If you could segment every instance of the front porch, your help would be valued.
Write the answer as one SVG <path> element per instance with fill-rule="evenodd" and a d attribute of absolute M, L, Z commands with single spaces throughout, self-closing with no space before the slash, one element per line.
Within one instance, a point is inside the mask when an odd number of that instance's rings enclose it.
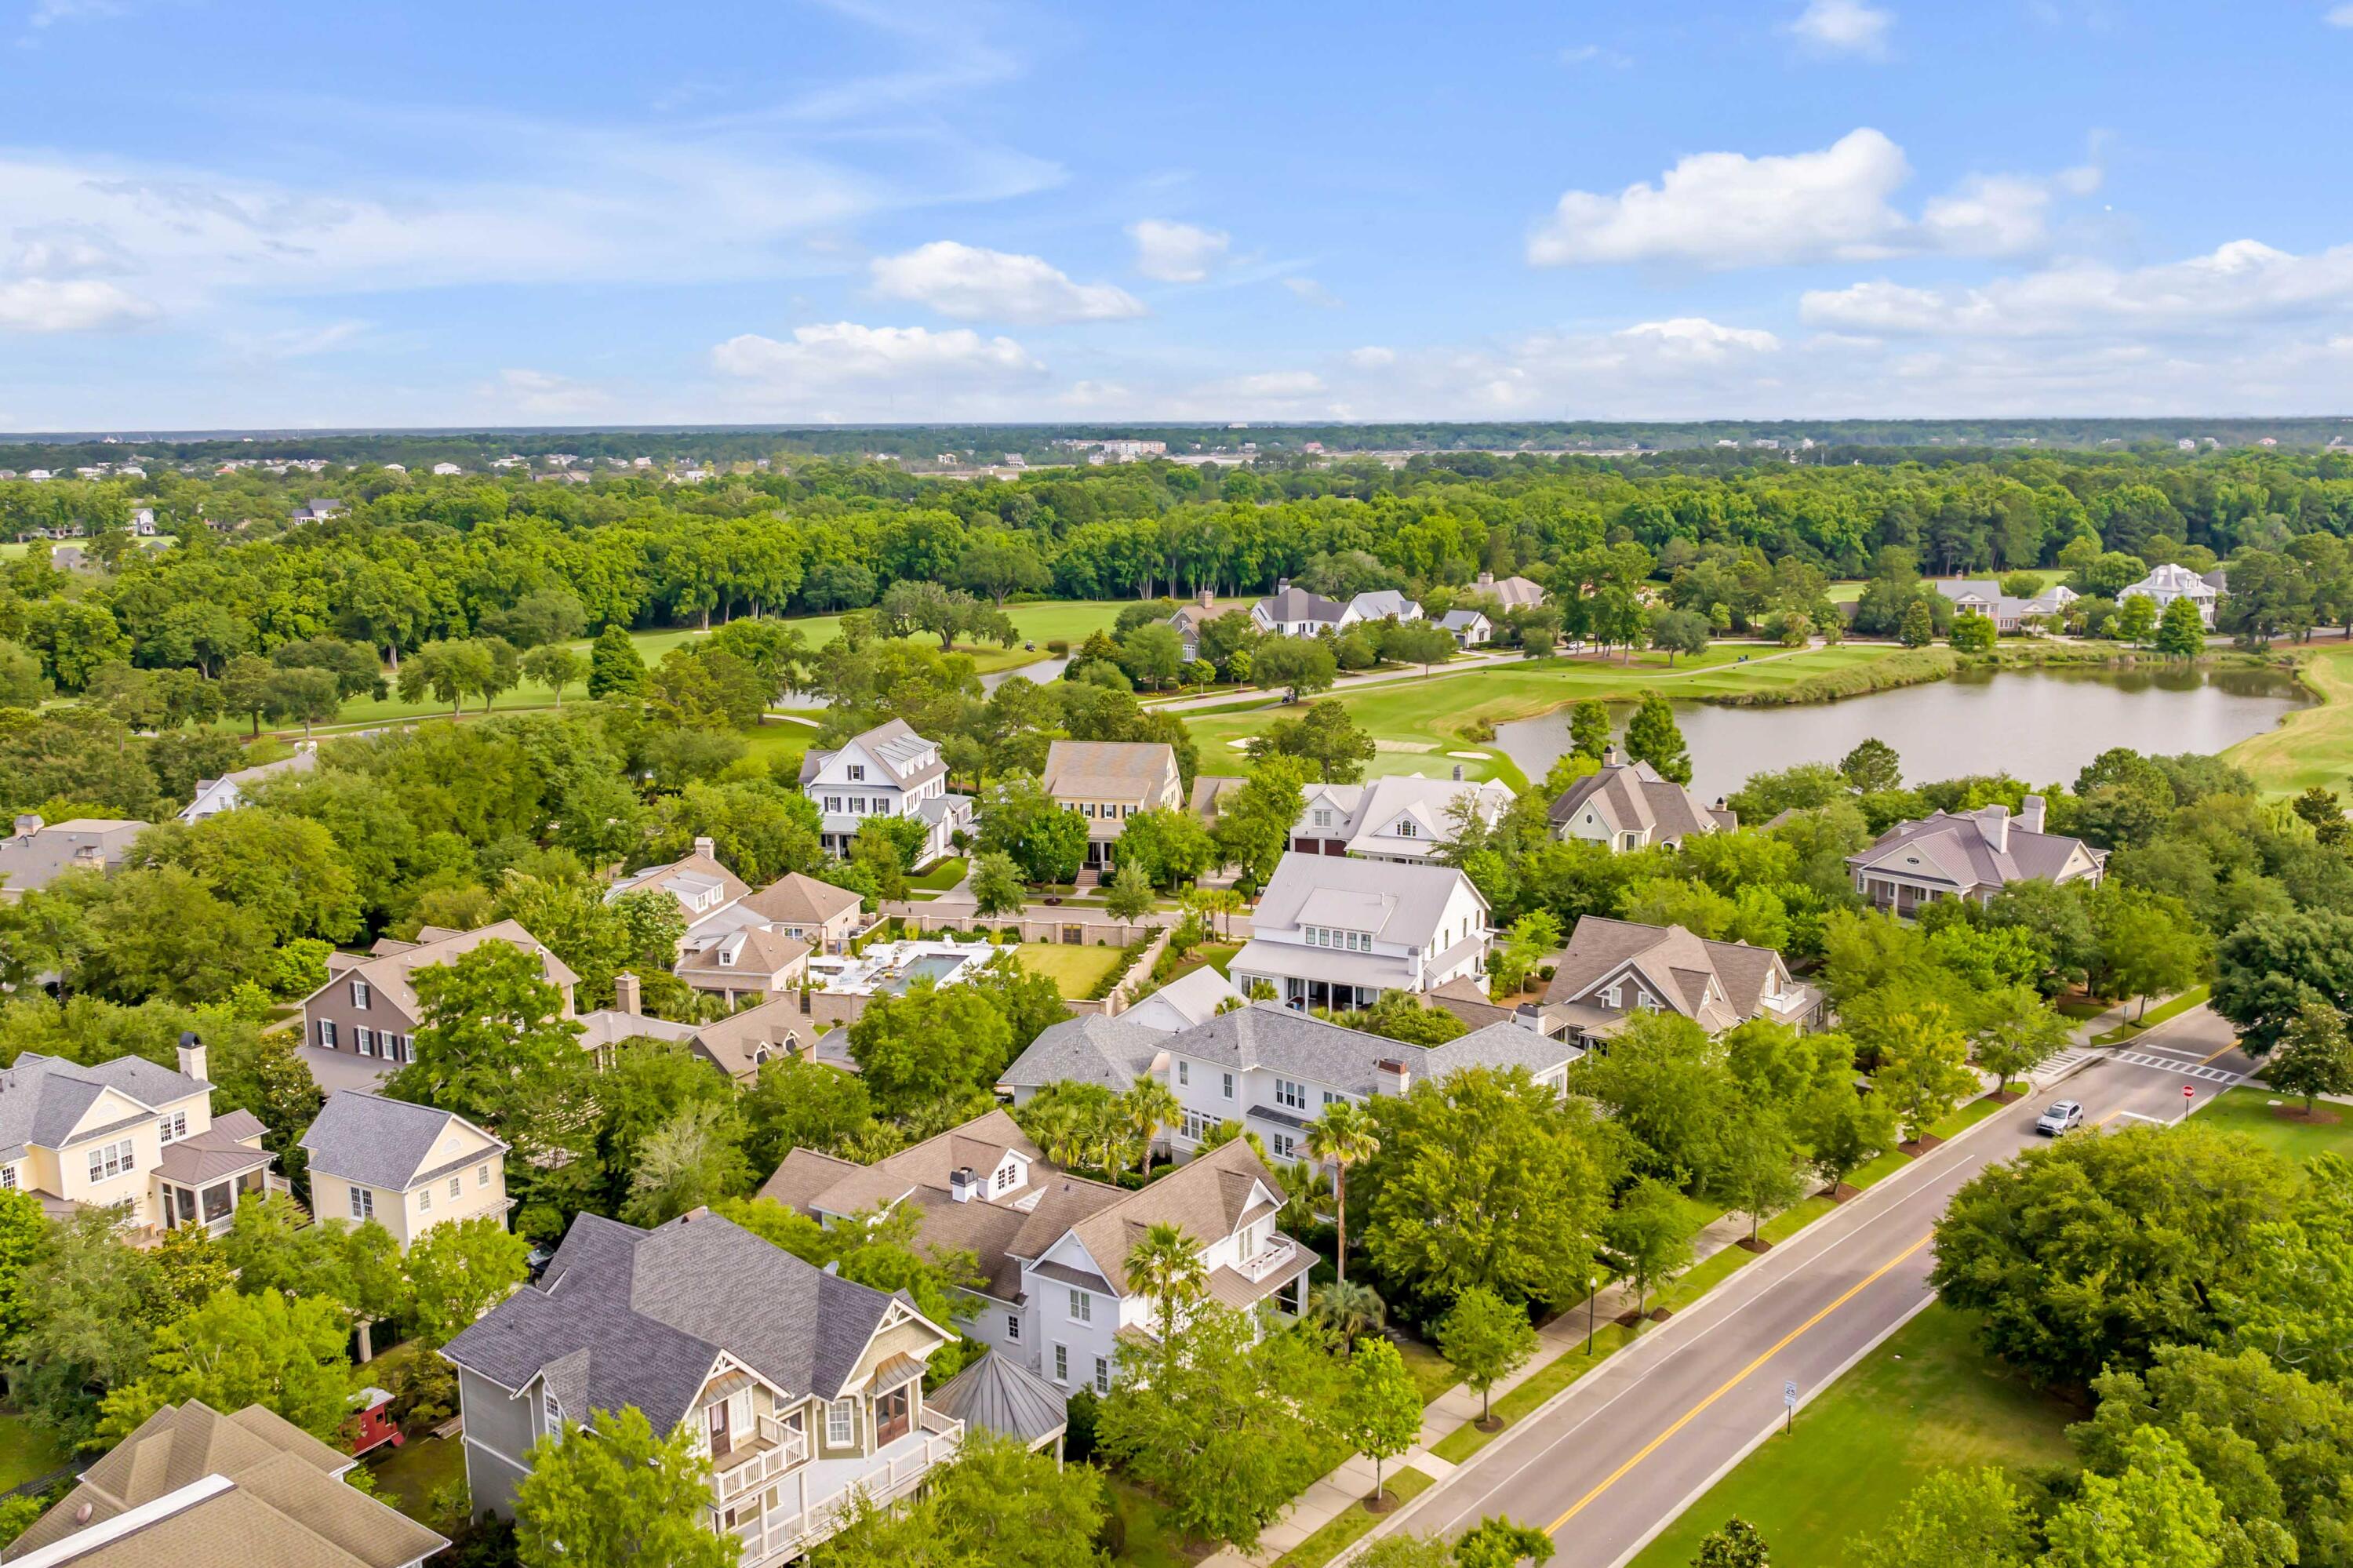
<path fill-rule="evenodd" d="M 763 1417 L 762 1446 L 749 1456 L 740 1445 L 713 1476 L 714 1503 L 709 1517 L 712 1529 L 739 1540 L 743 1568 L 757 1568 L 796 1558 L 833 1533 L 855 1493 L 886 1507 L 913 1493 L 932 1468 L 953 1458 L 962 1441 L 965 1422 L 925 1409 L 912 1419 L 906 1431 L 864 1457 L 806 1461 L 806 1436 Z M 766 1427 L 779 1426 L 772 1443 Z"/>

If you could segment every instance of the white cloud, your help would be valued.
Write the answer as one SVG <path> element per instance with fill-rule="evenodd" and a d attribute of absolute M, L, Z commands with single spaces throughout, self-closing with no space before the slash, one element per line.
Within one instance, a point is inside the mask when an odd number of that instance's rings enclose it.
<path fill-rule="evenodd" d="M 1597 44 L 1588 43 L 1566 48 L 1559 51 L 1559 59 L 1565 65 L 1604 64 L 1619 69 L 1625 69 L 1632 64 L 1631 58 L 1621 52 Z"/>
<path fill-rule="evenodd" d="M 1319 281 L 1305 277 L 1289 277 L 1282 280 L 1283 286 L 1295 297 L 1305 303 L 1321 308 L 1337 308 L 1344 302 L 1333 295 Z"/>
<path fill-rule="evenodd" d="M 1010 406 L 997 400 L 1009 393 L 1030 395 L 1042 391 L 1046 369 L 1015 341 L 1004 336 L 985 337 L 968 328 L 877 327 L 842 322 L 796 328 L 789 341 L 748 333 L 718 344 L 711 352 L 712 366 L 752 407 L 824 418 L 926 418 L 967 416 Z"/>
<path fill-rule="evenodd" d="M 150 304 L 103 281 L 23 278 L 0 281 L 0 331 L 32 333 L 79 333 L 136 325 L 152 318 L 155 313 Z"/>
<path fill-rule="evenodd" d="M 1858 0 L 1810 0 L 1802 13 L 1788 25 L 1789 31 L 1820 52 L 1885 58 L 1888 35 L 1895 18 L 1892 12 Z"/>
<path fill-rule="evenodd" d="M 943 314 L 960 320 L 998 320 L 1024 324 L 1124 319 L 1145 314 L 1145 306 L 1124 290 L 1107 283 L 1079 284 L 1039 257 L 1001 252 L 942 239 L 871 263 L 872 287 L 881 296 L 923 303 Z"/>
<path fill-rule="evenodd" d="M 1615 196 L 1569 190 L 1527 243 L 1528 260 L 1537 266 L 1672 261 L 1714 268 L 1880 259 L 1919 252 L 2001 256 L 2033 249 L 2047 239 L 2051 209 L 2058 194 L 2086 196 L 2100 184 L 2097 165 L 2084 165 L 2049 177 L 2014 175 L 1969 175 L 1953 192 L 1929 199 L 1916 219 L 1895 207 L 1894 197 L 1913 174 L 1903 149 L 1882 132 L 1864 126 L 1816 152 L 1755 156 L 1723 151 L 1685 155 L 1654 183 L 1636 183 Z"/>
<path fill-rule="evenodd" d="M 2353 4 L 2342 4 L 2336 6 L 2327 13 L 2325 19 L 2327 25 L 2342 28 L 2353 28 Z"/>
<path fill-rule="evenodd" d="M 120 0 L 37 0 L 28 17 L 29 26 L 36 28 L 47 27 L 59 22 L 115 16 L 122 14 L 125 8 Z"/>
<path fill-rule="evenodd" d="M 1145 277 L 1169 282 L 1195 282 L 1205 279 L 1212 268 L 1225 259 L 1230 248 L 1230 235 L 1179 222 L 1146 218 L 1126 229 L 1135 247 L 1135 268 Z"/>
<path fill-rule="evenodd" d="M 2117 334 L 2195 334 L 2253 320 L 2285 319 L 2353 308 L 2353 244 L 2303 257 L 2288 253 L 2245 238 L 2182 261 L 2126 270 L 2094 261 L 2075 261 L 1975 287 L 1947 290 L 1905 287 L 1883 279 L 1839 290 L 1809 291 L 1800 298 L 1800 317 L 1810 325 L 1870 334 L 1985 337 L 2059 337 Z"/>
<path fill-rule="evenodd" d="M 615 405 L 611 397 L 600 387 L 555 374 L 529 368 L 512 367 L 501 370 L 497 380 L 480 388 L 480 397 L 497 408 L 526 420 L 565 420 L 588 418 L 609 412 Z"/>
<path fill-rule="evenodd" d="M 1621 330 L 1620 337 L 1651 339 L 1666 351 L 1697 358 L 1720 359 L 1736 351 L 1767 353 L 1779 349 L 1779 340 L 1770 331 L 1728 327 L 1700 317 L 1683 317 L 1641 323 Z"/>
<path fill-rule="evenodd" d="M 1379 369 L 1394 364 L 1398 356 L 1393 349 L 1378 345 L 1365 345 L 1350 351 L 1346 357 L 1351 365 L 1361 369 Z"/>

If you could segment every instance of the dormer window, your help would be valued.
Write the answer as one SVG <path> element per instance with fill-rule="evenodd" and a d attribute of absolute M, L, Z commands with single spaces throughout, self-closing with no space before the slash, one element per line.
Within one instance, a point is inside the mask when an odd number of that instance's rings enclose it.
<path fill-rule="evenodd" d="M 560 1431 L 564 1420 L 560 1403 L 551 1391 L 543 1390 L 543 1417 L 547 1432 L 551 1434 Z"/>
<path fill-rule="evenodd" d="M 1397 836 L 1407 839 L 1416 838 L 1418 832 L 1417 824 L 1409 820 L 1402 820 L 1396 824 L 1395 832 Z"/>
<path fill-rule="evenodd" d="M 848 765 L 847 775 L 849 781 L 855 783 L 865 782 L 866 770 L 863 765 L 860 764 Z"/>

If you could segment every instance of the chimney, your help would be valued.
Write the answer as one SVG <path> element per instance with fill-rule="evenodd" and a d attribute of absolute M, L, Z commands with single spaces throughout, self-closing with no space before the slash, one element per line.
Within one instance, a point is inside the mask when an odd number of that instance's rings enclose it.
<path fill-rule="evenodd" d="M 625 971 L 615 975 L 615 1006 L 617 1011 L 632 1016 L 639 1015 L 641 1009 L 641 993 L 639 978 L 633 973 Z"/>
<path fill-rule="evenodd" d="M 29 839 L 37 834 L 43 825 L 43 819 L 38 813 L 22 813 L 14 818 L 14 832 L 18 839 Z"/>
<path fill-rule="evenodd" d="M 1482 588 L 1491 588 L 1494 583 L 1494 577 L 1493 573 L 1489 571 L 1482 571 L 1477 577 L 1477 586 Z"/>
<path fill-rule="evenodd" d="M 1982 808 L 1975 813 L 1981 835 L 1989 845 L 1998 853 L 2006 853 L 2008 850 L 2010 814 L 2007 806 L 1993 804 Z"/>
<path fill-rule="evenodd" d="M 1615 743 L 1605 745 L 1600 762 L 1604 768 L 1614 768 L 1620 765 L 1620 754 Z"/>
<path fill-rule="evenodd" d="M 678 1217 L 678 1224 L 688 1224 L 701 1221 L 709 1217 L 710 1211 L 707 1205 L 698 1205 Z"/>
<path fill-rule="evenodd" d="M 975 1172 L 969 1166 L 955 1168 L 950 1176 L 950 1195 L 953 1202 L 962 1203 L 968 1202 L 973 1195 L 976 1183 Z"/>
<path fill-rule="evenodd" d="M 1410 1069 L 1402 1061 L 1382 1060 L 1376 1065 L 1376 1093 L 1400 1097 L 1407 1093 L 1410 1081 Z"/>
<path fill-rule="evenodd" d="M 715 840 L 709 836 L 698 836 L 693 839 L 692 845 L 694 853 L 701 856 L 715 858 Z"/>
<path fill-rule="evenodd" d="M 1212 609 L 1214 605 L 1214 596 L 1212 588 L 1205 586 L 1198 591 L 1198 605 L 1205 609 Z"/>
<path fill-rule="evenodd" d="M 1457 763 L 1451 768 L 1451 781 L 1463 781 L 1465 778 L 1465 771 L 1462 764 Z"/>
<path fill-rule="evenodd" d="M 1278 595 L 1288 591 L 1291 586 L 1291 580 L 1287 577 L 1279 577 L 1275 591 Z"/>
<path fill-rule="evenodd" d="M 2023 798 L 2021 809 L 2017 819 L 2019 827 L 2024 832 L 2040 833 L 2044 831 L 2046 803 L 2044 798 L 2038 794 L 2029 794 Z"/>
<path fill-rule="evenodd" d="M 183 1075 L 202 1083 L 209 1083 L 207 1073 L 207 1050 L 195 1033 L 185 1031 L 180 1034 L 177 1050 L 178 1068 Z"/>

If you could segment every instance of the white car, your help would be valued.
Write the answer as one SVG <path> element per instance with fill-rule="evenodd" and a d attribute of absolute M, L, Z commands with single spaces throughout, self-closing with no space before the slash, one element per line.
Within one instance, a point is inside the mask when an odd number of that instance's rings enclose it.
<path fill-rule="evenodd" d="M 2070 1100 L 2053 1103 L 2037 1120 L 2034 1130 L 2041 1135 L 2055 1137 L 2082 1125 L 2084 1112 L 2080 1104 Z"/>

